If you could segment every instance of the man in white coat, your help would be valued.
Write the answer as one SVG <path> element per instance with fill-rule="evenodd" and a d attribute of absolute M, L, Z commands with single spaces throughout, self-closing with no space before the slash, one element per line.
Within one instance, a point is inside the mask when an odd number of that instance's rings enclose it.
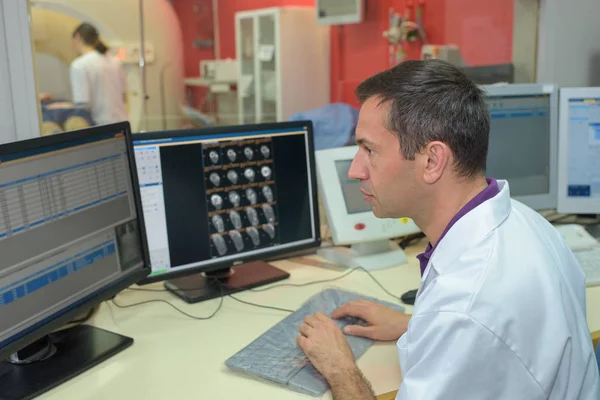
<path fill-rule="evenodd" d="M 332 319 L 355 315 L 366 321 L 368 326 L 347 326 L 344 333 L 380 340 L 397 340 L 403 380 L 396 399 L 528 399 L 600 399 L 599 373 L 587 324 L 584 274 L 571 252 L 554 228 L 541 216 L 522 204 L 510 199 L 508 182 L 484 177 L 490 125 L 484 95 L 459 69 L 437 60 L 407 62 L 369 78 L 358 87 L 357 94 L 362 104 L 355 136 L 359 147 L 348 176 L 361 181 L 361 190 L 376 216 L 382 218 L 411 217 L 430 241 L 426 251 L 420 256 L 422 278 L 412 316 L 365 301 L 347 303 L 332 313 Z M 329 383 L 335 400 L 374 399 L 373 391 L 358 369 L 344 335 L 330 317 L 321 313 L 305 318 L 296 342 Z"/>

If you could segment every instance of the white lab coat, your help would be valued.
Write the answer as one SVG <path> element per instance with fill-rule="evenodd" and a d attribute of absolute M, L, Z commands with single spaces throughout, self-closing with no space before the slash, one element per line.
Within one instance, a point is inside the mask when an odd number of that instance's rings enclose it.
<path fill-rule="evenodd" d="M 583 273 L 571 252 L 555 229 L 540 215 L 520 203 L 510 199 L 508 183 L 499 180 L 500 193 L 472 210 L 455 223 L 435 249 L 424 274 L 408 329 L 397 343 L 403 379 L 396 400 L 480 399 L 554 399 L 600 399 L 600 379 L 586 319 L 585 284 Z"/>
<path fill-rule="evenodd" d="M 71 64 L 70 75 L 73 99 L 74 103 L 80 105 L 84 104 L 89 108 L 92 118 L 97 125 L 101 125 L 129 120 L 124 99 L 126 91 L 126 83 L 125 72 L 120 61 L 116 58 L 109 54 L 103 55 L 95 51 L 91 51 L 76 58 Z"/>

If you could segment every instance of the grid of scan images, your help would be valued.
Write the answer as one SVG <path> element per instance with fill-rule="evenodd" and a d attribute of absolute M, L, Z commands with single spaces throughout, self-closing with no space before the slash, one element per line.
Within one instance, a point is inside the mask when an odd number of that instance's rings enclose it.
<path fill-rule="evenodd" d="M 236 141 L 220 142 L 203 146 L 204 168 L 204 177 L 207 190 L 208 220 L 210 233 L 211 256 L 214 258 L 271 246 L 279 243 L 277 209 L 272 142 L 271 138 L 261 138 Z"/>

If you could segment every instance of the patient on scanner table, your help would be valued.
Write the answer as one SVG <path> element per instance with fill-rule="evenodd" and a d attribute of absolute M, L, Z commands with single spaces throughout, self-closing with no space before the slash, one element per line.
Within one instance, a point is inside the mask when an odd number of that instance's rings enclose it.
<path fill-rule="evenodd" d="M 42 120 L 43 121 L 42 132 L 42 136 L 68 131 L 80 129 L 95 125 L 88 110 L 77 106 L 72 102 L 66 100 L 54 99 L 50 94 L 42 93 L 39 97 L 41 102 Z"/>

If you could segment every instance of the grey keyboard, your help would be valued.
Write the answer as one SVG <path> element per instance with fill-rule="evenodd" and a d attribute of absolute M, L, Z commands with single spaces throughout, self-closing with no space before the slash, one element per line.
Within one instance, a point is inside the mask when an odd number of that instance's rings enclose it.
<path fill-rule="evenodd" d="M 295 391 L 315 396 L 321 396 L 330 388 L 323 377 L 312 365 L 305 355 L 296 345 L 296 338 L 299 333 L 298 329 L 306 316 L 320 311 L 330 316 L 333 311 L 344 303 L 362 298 L 380 303 L 398 310 L 405 311 L 402 306 L 353 293 L 335 289 L 327 289 L 312 297 L 295 312 L 278 323 L 233 356 L 226 360 L 225 365 L 233 370 L 249 374 L 284 385 Z M 346 335 L 356 360 L 372 345 L 372 340 L 364 338 Z M 335 321 L 340 328 L 350 324 L 365 324 L 357 318 L 345 318 Z"/>

